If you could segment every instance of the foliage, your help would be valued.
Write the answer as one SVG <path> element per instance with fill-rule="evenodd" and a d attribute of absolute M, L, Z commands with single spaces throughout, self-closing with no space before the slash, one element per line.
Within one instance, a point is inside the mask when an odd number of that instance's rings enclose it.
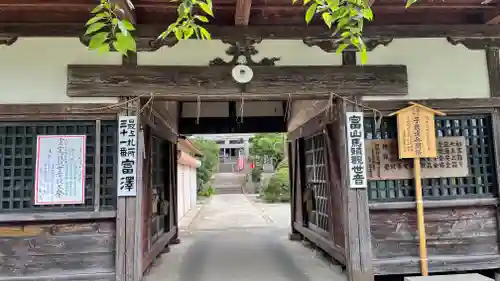
<path fill-rule="evenodd" d="M 285 135 L 281 133 L 262 133 L 254 136 L 250 141 L 250 157 L 253 162 L 254 160 L 255 167 L 262 167 L 263 160 L 267 157 L 272 159 L 275 166 L 283 160 L 284 156 L 284 146 L 283 146 L 285 142 L 284 137 Z"/>
<path fill-rule="evenodd" d="M 90 35 L 89 49 L 101 52 L 108 52 L 112 48 L 126 56 L 130 50 L 130 52 L 136 52 L 136 42 L 132 34 L 135 28 L 130 22 L 124 19 L 120 19 L 117 14 L 123 13 L 123 8 L 106 0 L 100 0 L 100 4 L 91 11 L 92 17 L 87 22 L 85 35 Z"/>
<path fill-rule="evenodd" d="M 283 168 L 287 168 L 289 167 L 288 158 L 284 158 L 277 166 L 276 169 L 279 170 Z"/>
<path fill-rule="evenodd" d="M 283 166 L 274 173 L 269 180 L 262 190 L 261 197 L 264 201 L 271 203 L 280 202 L 290 202 L 290 185 L 288 175 L 289 177 L 289 169 L 288 165 Z"/>
<path fill-rule="evenodd" d="M 201 166 L 197 170 L 197 175 L 198 179 L 201 184 L 205 185 L 211 180 L 213 172 L 217 166 L 218 162 L 219 150 L 219 146 L 213 141 L 201 138 L 197 138 L 195 139 L 191 139 L 191 141 L 195 147 L 201 151 L 204 155 L 201 161 Z"/>
<path fill-rule="evenodd" d="M 197 192 L 199 193 L 197 195 L 200 197 L 209 197 L 216 194 L 216 190 L 210 185 L 207 186 L 209 187 L 205 187 L 201 190 Z"/>
<path fill-rule="evenodd" d="M 208 30 L 198 24 L 198 22 L 205 23 L 210 22 L 206 16 L 193 14 L 193 9 L 198 8 L 206 14 L 212 17 L 214 17 L 212 5 L 212 0 L 181 0 L 177 9 L 178 17 L 176 21 L 168 26 L 167 30 L 161 33 L 159 37 L 160 39 L 164 39 L 172 33 L 178 40 L 188 39 L 195 35 L 197 39 L 210 40 L 211 36 Z M 177 2 L 180 0 L 173 0 L 173 2 Z"/>
<path fill-rule="evenodd" d="M 360 53 L 361 63 L 365 65 L 367 58 L 367 50 L 362 38 L 365 21 L 372 21 L 374 17 L 371 7 L 372 0 L 303 0 L 303 6 L 307 6 L 305 17 L 305 21 L 308 25 L 316 15 L 321 15 L 321 19 L 332 32 L 332 37 L 337 39 L 339 46 L 336 53 L 341 52 L 350 46 L 354 46 Z M 115 4 L 111 4 L 110 0 L 100 0 L 100 4 L 92 11 L 93 17 L 89 20 L 86 35 L 92 35 L 93 44 L 89 48 L 104 52 L 109 51 L 110 45 L 125 56 L 128 51 L 136 51 L 136 45 L 134 37 L 129 33 L 135 29 L 128 21 L 119 18 L 116 12 L 122 9 Z M 159 35 L 159 39 L 164 39 L 173 34 L 179 40 L 190 39 L 193 35 L 198 39 L 211 40 L 210 32 L 198 23 L 209 23 L 207 16 L 214 16 L 212 4 L 212 0 L 172 0 L 172 2 L 179 2 L 177 13 L 177 20 L 169 25 L 167 29 Z M 403 0 L 407 8 L 418 0 Z M 204 14 L 194 14 L 193 10 L 200 10 Z M 292 0 L 292 4 L 296 4 L 297 0 Z"/>

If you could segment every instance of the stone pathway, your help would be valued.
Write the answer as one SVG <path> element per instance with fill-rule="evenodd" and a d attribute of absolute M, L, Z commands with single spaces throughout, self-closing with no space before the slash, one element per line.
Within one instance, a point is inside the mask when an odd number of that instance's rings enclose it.
<path fill-rule="evenodd" d="M 319 257 L 317 253 L 305 247 L 301 243 L 289 241 L 288 236 L 290 218 L 289 213 L 290 208 L 288 204 L 265 204 L 257 202 L 250 197 L 241 194 L 215 195 L 202 207 L 191 223 L 184 223 L 185 230 L 181 232 L 181 244 L 172 246 L 170 253 L 164 255 L 157 261 L 144 281 L 254 281 L 258 280 L 273 281 L 346 281 L 345 277 L 337 267 L 331 265 Z"/>

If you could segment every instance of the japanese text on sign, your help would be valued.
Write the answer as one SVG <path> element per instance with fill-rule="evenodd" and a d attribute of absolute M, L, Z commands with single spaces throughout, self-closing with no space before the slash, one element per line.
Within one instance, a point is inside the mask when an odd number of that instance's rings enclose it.
<path fill-rule="evenodd" d="M 436 139 L 435 132 L 434 115 L 440 112 L 431 109 L 418 104 L 414 104 L 398 111 L 392 114 L 397 114 L 399 153 L 399 158 L 428 158 L 436 157 Z"/>
<path fill-rule="evenodd" d="M 85 169 L 86 139 L 86 135 L 39 135 L 37 138 L 37 151 L 35 181 L 35 195 L 34 197 L 35 205 L 62 204 L 83 204 L 85 200 Z"/>
<path fill-rule="evenodd" d="M 460 136 L 456 137 L 443 137 L 437 138 L 437 158 L 422 158 L 421 161 L 422 178 L 464 177 L 468 176 L 469 172 L 465 137 Z M 397 141 L 393 139 L 388 139 L 384 140 L 370 140 L 367 144 L 368 155 L 367 159 L 369 168 L 369 172 L 368 176 L 370 180 L 385 180 L 408 179 L 413 178 L 413 163 L 406 159 L 399 159 L 397 145 Z"/>
<path fill-rule="evenodd" d="M 139 157 L 137 155 L 137 134 L 138 130 L 137 126 L 138 124 L 136 116 L 119 116 L 119 125 L 118 132 L 119 136 L 118 155 L 118 190 L 117 192 L 118 196 L 137 196 L 137 161 L 139 161 Z"/>
<path fill-rule="evenodd" d="M 349 184 L 350 188 L 367 188 L 366 160 L 365 157 L 364 135 L 363 116 L 363 112 L 346 112 L 346 118 L 347 124 L 346 124 L 348 156 L 349 170 Z"/>

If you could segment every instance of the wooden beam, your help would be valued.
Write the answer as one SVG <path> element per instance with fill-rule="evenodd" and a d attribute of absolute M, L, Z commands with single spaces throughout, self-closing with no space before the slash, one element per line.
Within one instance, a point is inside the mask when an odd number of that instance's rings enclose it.
<path fill-rule="evenodd" d="M 235 21 L 235 25 L 240 26 L 247 26 L 249 22 L 251 6 L 252 4 L 252 0 L 237 0 L 236 2 Z"/>
<path fill-rule="evenodd" d="M 472 98 L 450 99 L 437 99 L 415 100 L 411 101 L 442 111 L 447 112 L 451 111 L 480 110 L 488 111 L 488 109 L 496 108 L 500 108 L 500 97 L 493 97 L 491 98 Z M 408 100 L 394 100 L 390 101 L 384 100 L 379 101 L 364 101 L 363 104 L 383 112 L 391 112 L 408 106 Z"/>
<path fill-rule="evenodd" d="M 242 86 L 234 81 L 231 75 L 231 66 L 192 67 L 188 66 L 141 66 L 133 67 L 102 65 L 68 65 L 68 96 L 77 97 L 116 97 L 120 96 L 133 97 L 153 92 L 157 98 L 162 98 L 181 101 L 202 99 L 203 100 L 213 100 L 242 99 Z M 390 65 L 378 66 L 310 66 L 305 67 L 293 66 L 284 66 L 276 67 L 256 66 L 252 67 L 254 74 L 253 80 L 246 85 L 244 100 L 287 100 L 291 97 L 295 99 L 308 99 L 329 98 L 332 92 L 341 95 L 406 95 L 408 91 L 408 81 L 406 66 Z"/>
<path fill-rule="evenodd" d="M 486 61 L 488 72 L 490 92 L 490 97 L 500 97 L 500 56 L 498 48 L 488 48 L 485 53 L 486 55 Z"/>
<path fill-rule="evenodd" d="M 500 25 L 399 25 L 371 26 L 369 25 L 364 28 L 365 37 L 370 38 L 388 37 L 389 38 L 422 38 L 445 37 L 464 37 L 487 38 L 497 38 L 500 33 Z M 331 39 L 331 34 L 325 26 L 283 26 L 215 26 L 207 25 L 206 27 L 211 33 L 214 39 L 243 39 L 248 38 L 275 39 L 302 39 L 306 38 Z M 85 33 L 84 25 L 80 23 L 71 24 L 65 23 L 2 23 L 0 26 L 0 36 L 43 37 L 77 37 Z M 145 40 L 155 40 L 161 32 L 165 30 L 165 25 L 150 25 L 138 24 L 136 36 L 140 39 Z"/>

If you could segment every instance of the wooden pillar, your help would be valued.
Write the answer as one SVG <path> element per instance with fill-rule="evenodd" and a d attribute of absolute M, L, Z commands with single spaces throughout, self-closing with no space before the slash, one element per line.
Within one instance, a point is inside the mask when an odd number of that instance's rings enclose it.
<path fill-rule="evenodd" d="M 491 97 L 500 97 L 500 62 L 499 49 L 497 48 L 491 47 L 486 49 L 485 54 L 486 52 L 486 60 L 488 72 L 489 82 L 490 93 Z"/>
<path fill-rule="evenodd" d="M 291 219 L 291 231 L 289 235 L 289 239 L 293 241 L 298 241 L 302 240 L 302 235 L 298 232 L 294 226 L 294 223 L 297 222 L 297 213 L 299 205 L 298 194 L 300 192 L 298 189 L 298 183 L 297 178 L 298 170 L 297 145 L 298 141 L 294 139 L 287 142 L 288 147 L 287 152 L 288 152 L 289 170 L 289 174 L 290 190 L 291 194 L 290 198 L 291 204 L 290 203 Z"/>
<path fill-rule="evenodd" d="M 343 188 L 347 191 L 343 195 L 344 208 L 345 246 L 346 264 L 349 281 L 373 281 L 374 277 L 369 215 L 368 204 L 368 194 L 366 189 L 353 189 L 349 188 L 349 174 L 348 165 L 346 127 L 347 122 L 346 117 L 346 112 L 355 112 L 363 110 L 353 103 L 342 99 L 337 99 L 336 103 L 336 107 L 339 120 L 339 126 L 338 131 L 340 136 L 339 151 L 341 167 L 341 175 Z M 352 52 L 345 52 L 343 55 L 343 63 L 346 65 L 351 65 L 356 63 L 356 54 Z M 356 102 L 357 97 L 349 97 L 349 100 Z"/>
<path fill-rule="evenodd" d="M 143 184 L 142 175 L 142 171 L 144 144 L 143 128 L 138 117 L 137 126 L 137 140 L 136 167 L 137 171 L 136 178 L 137 182 L 136 186 L 137 192 L 137 196 L 118 197 L 117 202 L 116 235 L 116 281 L 139 281 L 142 276 L 142 246 L 141 235 L 142 231 L 141 216 L 142 184 Z M 140 101 L 136 100 L 132 102 L 130 98 L 121 98 L 120 102 L 131 102 L 121 110 L 119 115 L 124 116 L 130 116 L 137 115 L 140 111 Z M 133 57 L 124 58 L 123 63 L 124 65 L 136 64 L 135 54 L 132 54 Z"/>

